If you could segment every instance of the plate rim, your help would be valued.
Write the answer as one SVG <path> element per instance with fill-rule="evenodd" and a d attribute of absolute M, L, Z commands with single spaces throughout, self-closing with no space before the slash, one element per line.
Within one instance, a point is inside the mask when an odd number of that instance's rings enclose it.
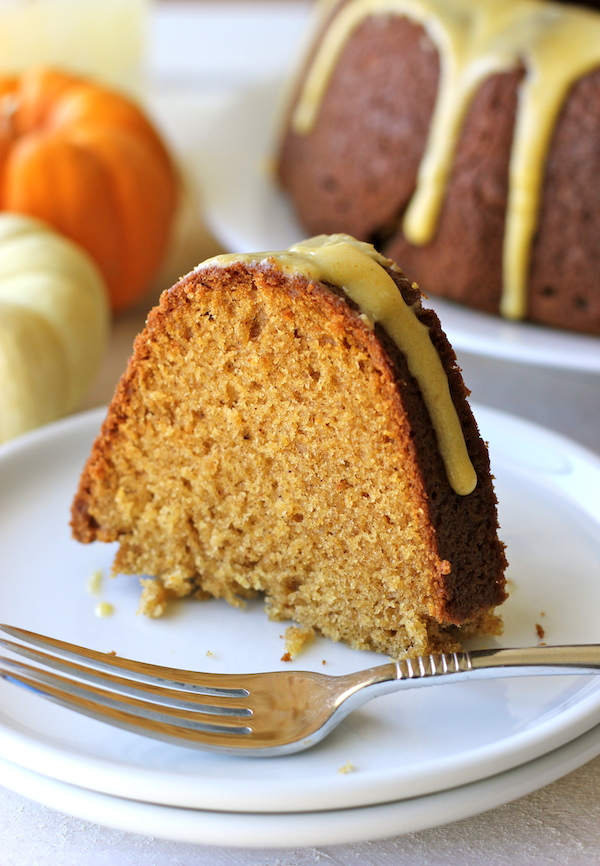
<path fill-rule="evenodd" d="M 117 830 L 152 836 L 171 841 L 241 848 L 284 848 L 357 843 L 398 836 L 430 829 L 474 816 L 514 801 L 554 782 L 600 755 L 600 724 L 579 737 L 551 752 L 499 774 L 458 787 L 437 792 L 421 797 L 359 807 L 316 812 L 271 814 L 210 811 L 134 801 L 85 789 L 46 777 L 0 758 L 3 784 L 10 789 L 39 803 L 77 818 Z"/>

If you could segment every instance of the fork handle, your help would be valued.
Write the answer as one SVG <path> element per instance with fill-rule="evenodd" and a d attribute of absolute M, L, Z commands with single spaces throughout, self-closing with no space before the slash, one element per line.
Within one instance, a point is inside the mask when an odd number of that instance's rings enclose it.
<path fill-rule="evenodd" d="M 520 648 L 502 648 L 435 654 L 392 662 L 344 676 L 348 689 L 343 700 L 361 703 L 373 696 L 403 689 L 474 679 L 490 679 L 520 676 L 570 674 L 600 674 L 600 644 L 582 645 L 544 646 Z"/>
<path fill-rule="evenodd" d="M 582 645 L 544 646 L 517 648 L 505 648 L 486 650 L 480 650 L 468 653 L 473 670 L 482 671 L 494 669 L 497 676 L 498 668 L 506 669 L 506 676 L 540 674 L 545 675 L 575 673 L 600 673 L 600 644 L 583 644 Z"/>
<path fill-rule="evenodd" d="M 475 679 L 489 679 L 520 676 L 570 674 L 600 674 L 600 644 L 489 649 L 464 652 L 435 654 L 393 662 L 334 678 L 343 687 L 341 691 L 335 689 L 336 694 L 335 701 L 337 715 L 345 715 L 375 697 L 405 689 Z"/>
<path fill-rule="evenodd" d="M 569 674 L 592 674 L 600 672 L 600 645 L 543 646 L 520 648 L 502 648 L 453 653 L 445 653 L 404 660 L 396 662 L 396 675 L 399 680 L 411 685 L 426 684 L 428 679 L 476 679 L 522 676 Z"/>

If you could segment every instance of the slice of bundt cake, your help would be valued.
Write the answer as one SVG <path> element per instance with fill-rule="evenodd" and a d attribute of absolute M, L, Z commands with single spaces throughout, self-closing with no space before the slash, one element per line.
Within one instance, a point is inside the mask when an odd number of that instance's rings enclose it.
<path fill-rule="evenodd" d="M 341 235 L 316 237 L 283 252 L 218 256 L 202 264 L 165 293 L 147 320 L 82 475 L 72 510 L 73 535 L 80 541 L 119 541 L 114 571 L 147 576 L 142 606 L 148 614 L 160 614 L 168 596 L 217 596 L 237 605 L 244 596 L 264 593 L 271 617 L 295 621 L 330 638 L 397 656 L 457 648 L 464 637 L 499 631 L 499 619 L 491 610 L 504 600 L 504 548 L 498 538 L 497 514 L 487 452 L 466 399 L 467 393 L 454 354 L 434 313 L 421 307 L 420 292 L 395 265 L 367 245 Z"/>

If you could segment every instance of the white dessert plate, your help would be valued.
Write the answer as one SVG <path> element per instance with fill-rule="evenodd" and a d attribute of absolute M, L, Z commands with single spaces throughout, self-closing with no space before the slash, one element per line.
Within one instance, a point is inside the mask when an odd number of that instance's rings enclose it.
<path fill-rule="evenodd" d="M 214 234 L 227 249 L 236 252 L 285 249 L 305 236 L 307 232 L 299 224 L 287 199 L 274 182 L 272 170 L 275 151 L 281 84 L 270 81 L 244 91 L 224 109 L 192 163 L 202 191 L 204 216 Z M 428 303 L 436 310 L 455 349 L 505 360 L 591 373 L 600 373 L 600 338 L 557 330 L 524 323 L 514 323 L 433 297 Z"/>
<path fill-rule="evenodd" d="M 592 676 L 508 679 L 445 685 L 382 697 L 352 714 L 330 737 L 312 750 L 282 758 L 245 758 L 224 756 L 171 746 L 115 729 L 49 703 L 5 681 L 0 682 L 0 758 L 48 777 L 94 791 L 162 805 L 236 812 L 285 813 L 359 807 L 416 797 L 474 782 L 546 755 L 600 723 L 600 679 Z M 240 612 L 220 601 L 177 603 L 158 621 L 136 615 L 139 590 L 136 577 L 107 578 L 114 547 L 102 544 L 82 545 L 69 538 L 69 507 L 83 464 L 104 413 L 97 409 L 36 431 L 0 448 L 0 548 L 1 552 L 0 608 L 3 621 L 105 651 L 169 666 L 225 672 L 303 667 L 337 674 L 387 660 L 319 638 L 291 663 L 282 662 L 284 624 L 268 621 L 258 601 Z M 505 630 L 500 645 L 532 645 L 540 640 L 537 630 L 543 627 L 548 644 L 599 642 L 600 558 L 600 460 L 575 444 L 540 428 L 488 409 L 475 409 L 484 437 L 489 441 L 500 506 L 502 535 L 509 549 L 511 598 L 504 606 Z M 106 576 L 96 596 L 88 593 L 88 578 L 98 570 Z M 113 605 L 113 615 L 99 618 L 94 610 L 99 600 Z"/>
<path fill-rule="evenodd" d="M 174 807 L 129 800 L 84 789 L 49 778 L 0 759 L 0 776 L 3 785 L 39 803 L 77 818 L 119 830 L 183 843 L 246 848 L 285 848 L 321 845 L 337 845 L 368 841 L 420 831 L 470 817 L 525 796 L 578 768 L 600 752 L 600 725 L 570 742 L 537 759 L 481 781 L 421 797 L 357 808 L 281 814 L 226 812 Z"/>

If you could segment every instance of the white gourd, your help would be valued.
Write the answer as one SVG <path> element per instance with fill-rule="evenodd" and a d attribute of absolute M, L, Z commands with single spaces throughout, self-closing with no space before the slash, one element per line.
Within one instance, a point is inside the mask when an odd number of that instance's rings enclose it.
<path fill-rule="evenodd" d="M 0 215 L 0 442 L 61 417 L 77 408 L 98 370 L 106 349 L 110 322 L 108 295 L 104 281 L 95 265 L 85 251 L 40 221 L 26 216 L 5 213 Z"/>

